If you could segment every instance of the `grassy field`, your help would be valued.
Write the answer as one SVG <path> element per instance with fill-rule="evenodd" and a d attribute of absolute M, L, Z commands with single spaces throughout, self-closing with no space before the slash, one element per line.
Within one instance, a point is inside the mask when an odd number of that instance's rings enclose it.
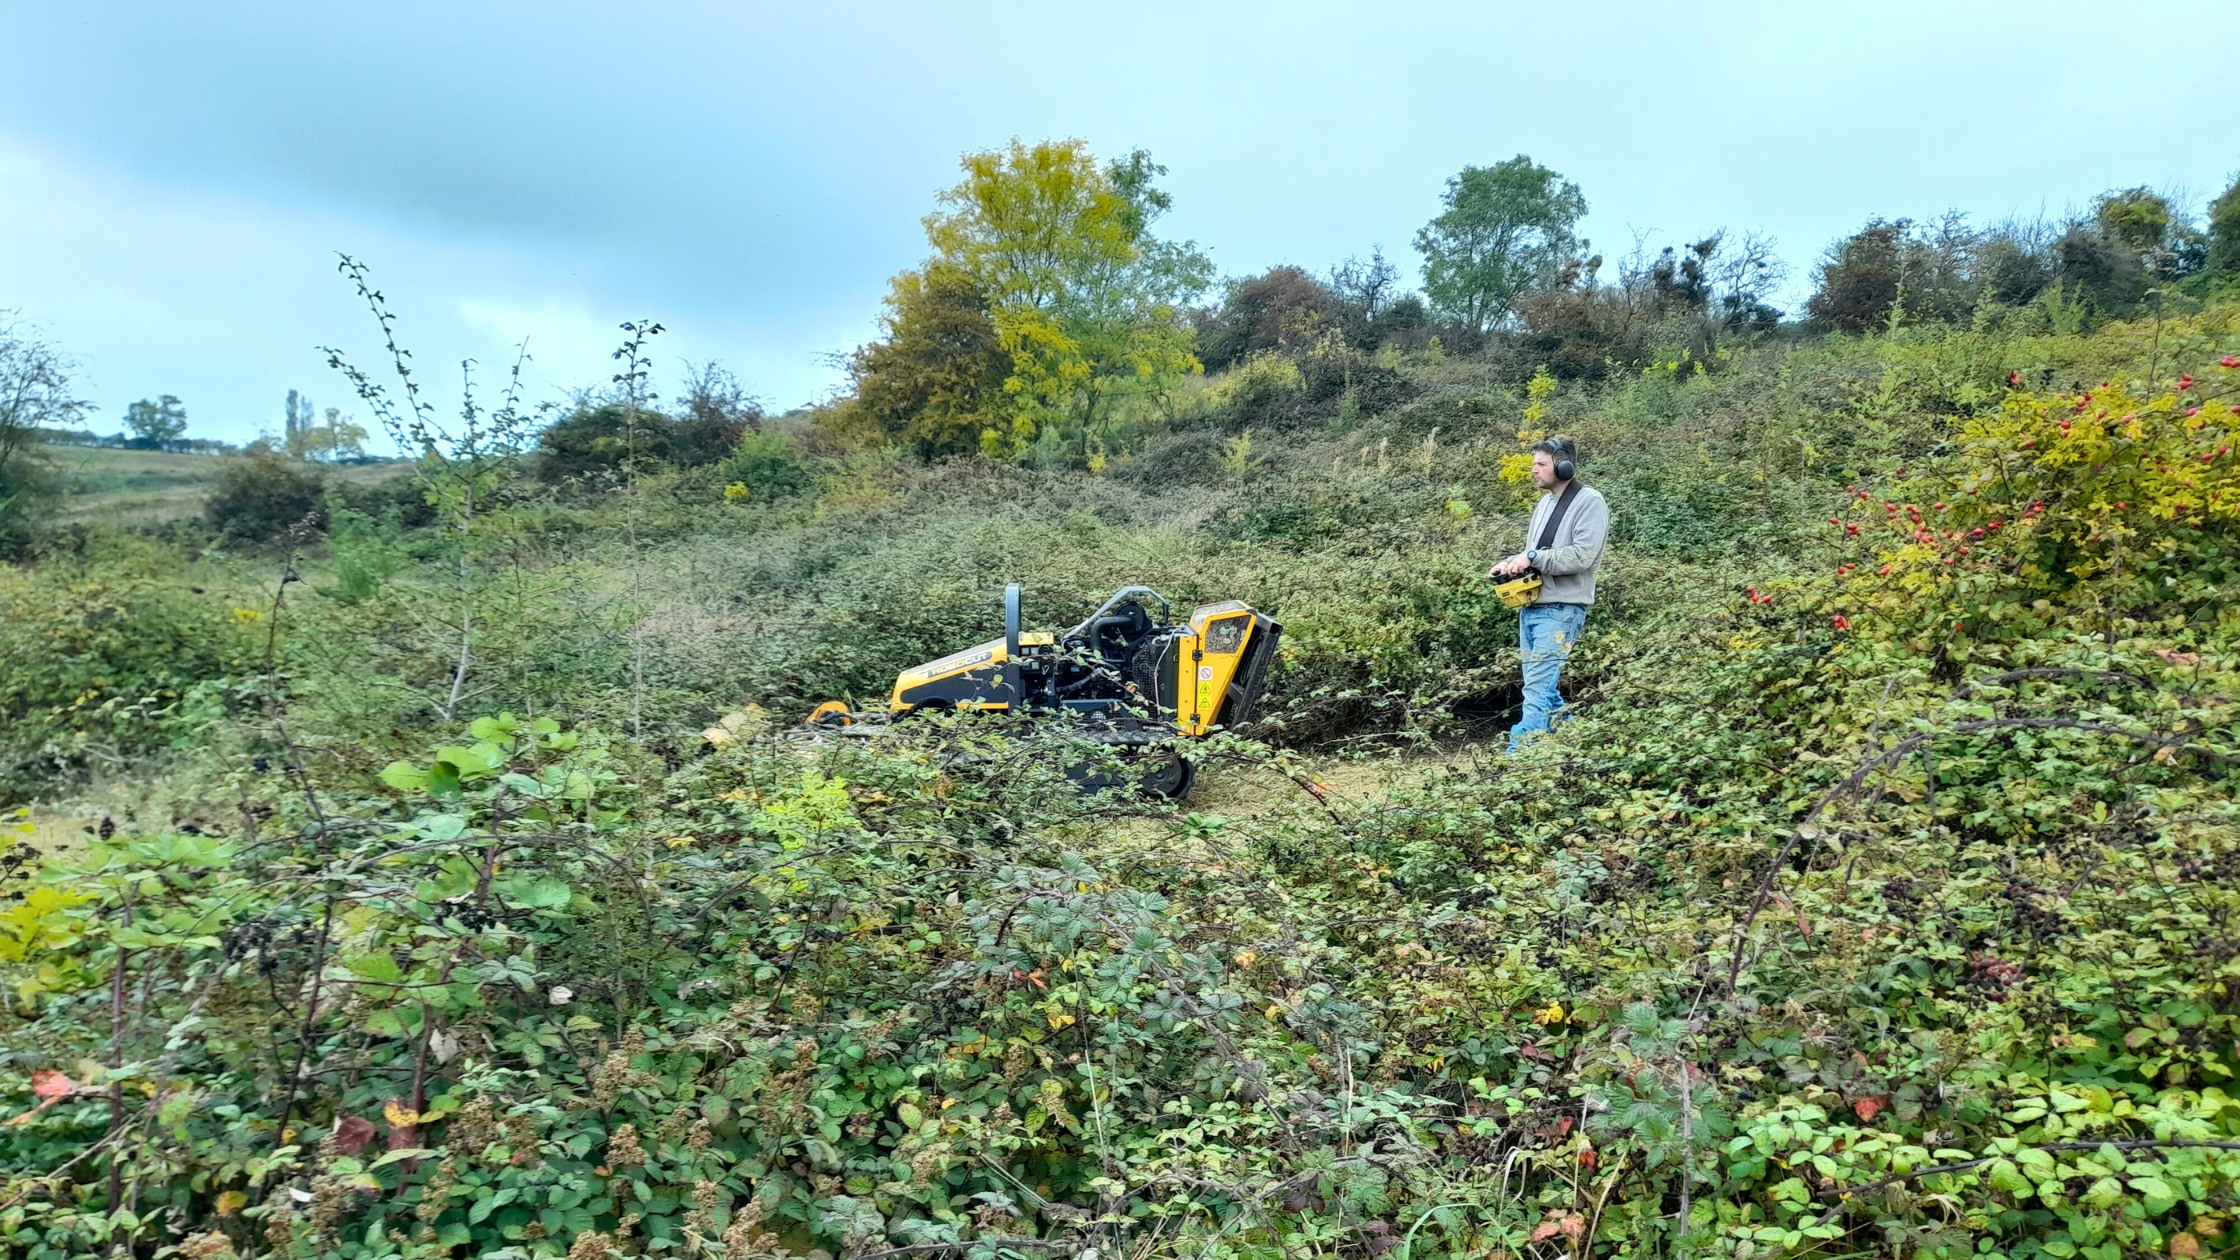
<path fill-rule="evenodd" d="M 77 523 L 104 521 L 125 524 L 142 524 L 181 518 L 198 514 L 224 463 L 224 457 L 154 451 L 49 445 L 45 450 L 64 477 L 67 497 L 61 511 L 62 519 Z M 373 484 L 405 471 L 408 466 L 400 460 L 381 463 L 339 466 L 331 470 L 333 480 L 354 484 Z"/>

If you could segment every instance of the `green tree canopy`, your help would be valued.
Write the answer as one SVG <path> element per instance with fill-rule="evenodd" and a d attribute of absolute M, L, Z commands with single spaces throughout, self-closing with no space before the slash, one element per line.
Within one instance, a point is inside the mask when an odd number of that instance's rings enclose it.
<path fill-rule="evenodd" d="M 187 429 L 187 415 L 178 397 L 166 394 L 153 401 L 144 398 L 129 405 L 124 422 L 134 434 L 134 440 L 141 445 L 158 446 L 181 437 Z"/>
<path fill-rule="evenodd" d="M 880 435 L 905 443 L 925 458 L 979 449 L 982 432 L 1008 427 L 1013 404 L 1004 387 L 1013 366 L 992 319 L 988 295 L 971 275 L 953 264 L 935 263 L 895 276 L 882 322 L 887 336 L 858 350 L 850 362 L 859 411 Z"/>
<path fill-rule="evenodd" d="M 1161 241 L 1150 230 L 1172 201 L 1154 182 L 1165 170 L 1139 149 L 1124 159 L 1101 165 L 1080 140 L 1014 142 L 1006 148 L 966 154 L 962 181 L 938 196 L 939 208 L 923 221 L 933 254 L 924 266 L 897 277 L 889 294 L 885 340 L 858 353 L 853 365 L 861 411 L 886 436 L 933 455 L 977 447 L 990 454 L 1016 454 L 1052 425 L 1083 433 L 1097 422 L 1105 400 L 1121 394 L 1160 394 L 1200 367 L 1178 308 L 1210 284 L 1212 264 L 1192 243 Z"/>
<path fill-rule="evenodd" d="M 2206 270 L 2213 275 L 2227 277 L 2240 277 L 2240 177 L 2236 177 L 2232 185 L 2209 205 L 2208 235 Z"/>
<path fill-rule="evenodd" d="M 74 396 L 70 362 L 60 351 L 42 341 L 31 327 L 8 321 L 0 311 L 0 546 L 11 540 L 24 519 L 58 490 L 40 446 L 42 430 L 77 425 L 91 405 Z"/>
<path fill-rule="evenodd" d="M 1480 332 L 1505 319 L 1516 301 L 1583 248 L 1573 229 L 1589 208 L 1578 186 L 1522 154 L 1491 167 L 1468 167 L 1447 181 L 1443 212 L 1418 232 L 1414 243 L 1425 258 L 1425 292 L 1438 312 Z"/>

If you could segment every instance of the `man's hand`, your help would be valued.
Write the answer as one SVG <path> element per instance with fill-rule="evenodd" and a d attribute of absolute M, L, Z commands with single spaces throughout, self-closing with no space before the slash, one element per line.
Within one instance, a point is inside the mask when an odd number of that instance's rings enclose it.
<path fill-rule="evenodd" d="M 1520 554 L 1511 557 L 1495 565 L 1489 572 L 1488 577 L 1513 577 L 1523 573 L 1532 566 L 1525 555 Z"/>

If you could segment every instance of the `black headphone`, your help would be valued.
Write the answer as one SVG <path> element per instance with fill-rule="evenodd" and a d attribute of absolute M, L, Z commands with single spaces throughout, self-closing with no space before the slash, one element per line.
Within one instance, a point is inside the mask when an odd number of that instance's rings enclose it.
<path fill-rule="evenodd" d="M 1558 436 L 1545 439 L 1536 445 L 1535 449 L 1544 451 L 1552 456 L 1554 474 L 1558 481 L 1568 482 L 1576 476 L 1576 444 L 1569 439 Z"/>

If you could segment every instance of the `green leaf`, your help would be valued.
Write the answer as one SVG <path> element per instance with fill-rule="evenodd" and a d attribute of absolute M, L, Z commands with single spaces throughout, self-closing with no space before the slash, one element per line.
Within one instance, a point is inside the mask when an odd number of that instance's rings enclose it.
<path fill-rule="evenodd" d="M 461 795 L 460 776 L 458 769 L 454 763 L 438 760 L 425 777 L 426 785 L 431 794 L 440 799 L 455 799 Z"/>
<path fill-rule="evenodd" d="M 2175 1200 L 2181 1196 L 2166 1182 L 2157 1176 L 2144 1176 L 2130 1179 L 2129 1186 L 2151 1202 L 2160 1201 L 2165 1204 Z"/>
<path fill-rule="evenodd" d="M 386 983 L 402 982 L 403 974 L 393 956 L 384 951 L 375 951 L 346 961 L 345 965 L 353 974 L 368 980 Z"/>
<path fill-rule="evenodd" d="M 368 1168 L 376 1169 L 409 1159 L 433 1157 L 442 1154 L 441 1150 L 420 1148 L 400 1148 L 388 1152 L 373 1162 Z"/>
<path fill-rule="evenodd" d="M 446 746 L 439 748 L 435 755 L 437 762 L 449 763 L 462 778 L 473 778 L 485 775 L 502 762 L 502 753 L 491 745 L 479 744 L 474 747 Z"/>
<path fill-rule="evenodd" d="M 392 763 L 380 773 L 381 780 L 395 790 L 406 792 L 422 790 L 428 786 L 429 774 L 405 761 L 400 760 Z"/>
<path fill-rule="evenodd" d="M 416 820 L 414 826 L 428 840 L 439 842 L 453 840 L 466 832 L 468 825 L 466 818 L 451 814 L 437 814 L 424 816 Z"/>
<path fill-rule="evenodd" d="M 510 899 L 530 908 L 543 909 L 559 908 L 568 904 L 572 896 L 572 891 L 567 883 L 557 878 L 546 876 L 525 885 L 514 885 L 508 895 Z"/>

